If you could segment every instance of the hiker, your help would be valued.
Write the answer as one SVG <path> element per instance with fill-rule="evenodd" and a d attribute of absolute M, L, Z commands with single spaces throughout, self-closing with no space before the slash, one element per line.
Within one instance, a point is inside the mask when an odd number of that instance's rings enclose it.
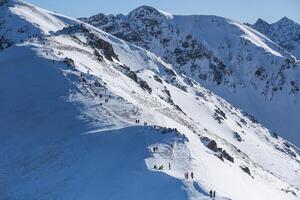
<path fill-rule="evenodd" d="M 159 170 L 163 170 L 163 166 L 162 164 L 159 168 Z"/>
<path fill-rule="evenodd" d="M 155 154 L 156 148 L 156 147 L 153 147 L 153 151 Z"/>
<path fill-rule="evenodd" d="M 157 166 L 155 165 L 154 164 L 154 169 L 158 170 L 157 169 Z"/>
<path fill-rule="evenodd" d="M 193 180 L 194 176 L 193 172 L 191 172 L 191 173 L 191 177 Z"/>
<path fill-rule="evenodd" d="M 213 198 L 217 197 L 216 196 L 216 191 L 213 191 Z"/>
<path fill-rule="evenodd" d="M 105 103 L 109 102 L 108 101 L 108 99 L 105 99 Z"/>
<path fill-rule="evenodd" d="M 185 173 L 185 178 L 188 179 L 188 173 Z"/>
<path fill-rule="evenodd" d="M 170 162 L 168 163 L 169 169 L 170 170 L 171 170 L 171 166 Z"/>
<path fill-rule="evenodd" d="M 102 98 L 102 94 L 99 94 L 99 98 Z"/>
<path fill-rule="evenodd" d="M 211 199 L 213 196 L 213 191 L 211 190 L 209 191 L 210 197 Z"/>

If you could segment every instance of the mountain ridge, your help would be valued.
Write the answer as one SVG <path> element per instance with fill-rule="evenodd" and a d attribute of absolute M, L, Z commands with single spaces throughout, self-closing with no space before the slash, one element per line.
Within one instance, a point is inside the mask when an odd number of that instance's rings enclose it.
<path fill-rule="evenodd" d="M 1 159 L 0 166 L 0 197 L 6 199 L 27 199 L 32 197 L 42 199 L 99 199 L 99 197 L 109 199 L 151 199 L 155 198 L 172 199 L 209 199 L 209 190 L 217 190 L 216 200 L 241 199 L 272 199 L 276 200 L 297 199 L 299 195 L 299 148 L 267 129 L 250 116 L 183 74 L 178 74 L 173 65 L 167 63 L 161 58 L 150 52 L 77 20 L 59 15 L 34 7 L 34 12 L 25 12 L 33 6 L 24 2 L 17 6 L 17 13 L 14 4 L 2 9 L 7 9 L 14 20 L 7 20 L 6 15 L 0 17 L 4 22 L 3 27 L 22 28 L 25 20 L 27 27 L 24 32 L 18 32 L 20 40 L 11 40 L 11 45 L 0 50 L 0 89 L 1 93 L 0 102 L 0 155 Z M 36 28 L 48 23 L 46 19 L 51 19 L 53 29 L 36 35 Z M 8 35 L 10 29 L 0 29 L 8 31 L 0 34 L 5 39 Z M 187 179 L 183 175 L 187 173 L 190 178 L 193 171 L 195 177 Z M 37 19 L 43 19 L 40 25 L 35 23 Z M 235 188 L 238 183 L 242 190 Z"/>
<path fill-rule="evenodd" d="M 173 65 L 179 74 L 184 74 L 239 107 L 256 117 L 259 121 L 279 134 L 283 134 L 293 141 L 300 141 L 297 137 L 298 112 L 299 86 L 297 75 L 299 71 L 299 61 L 295 57 L 264 35 L 239 22 L 216 16 L 183 16 L 173 15 L 173 18 L 167 18 L 154 8 L 150 9 L 159 15 L 158 17 L 143 11 L 143 6 L 132 11 L 139 17 L 132 20 L 128 15 L 108 15 L 100 14 L 95 17 L 80 19 L 122 39 L 142 47 L 154 53 Z M 285 105 L 281 105 L 279 101 L 285 101 Z M 248 98 L 244 100 L 239 93 Z M 290 124 L 285 126 L 282 122 Z M 277 113 L 281 113 L 279 119 Z M 290 117 L 287 113 L 292 113 Z"/>

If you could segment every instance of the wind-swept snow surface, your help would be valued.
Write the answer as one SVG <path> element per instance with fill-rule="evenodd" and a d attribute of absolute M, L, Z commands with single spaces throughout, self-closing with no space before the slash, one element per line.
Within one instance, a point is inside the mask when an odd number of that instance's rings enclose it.
<path fill-rule="evenodd" d="M 209 190 L 217 191 L 216 199 L 248 200 L 294 200 L 299 199 L 300 178 L 299 149 L 276 134 L 265 128 L 246 113 L 233 106 L 186 76 L 178 74 L 172 65 L 166 63 L 159 57 L 143 49 L 128 43 L 86 24 L 58 15 L 51 16 L 64 23 L 60 30 L 12 41 L 0 53 L 0 199 L 181 199 L 209 200 Z M 15 4 L 10 1 L 11 4 L 3 4 L 1 9 L 9 11 Z M 22 2 L 25 11 L 19 10 L 20 20 L 27 9 L 26 3 Z M 37 16 L 43 15 L 48 16 L 49 12 L 33 7 L 40 12 Z M 28 22 L 30 29 L 38 25 Z M 8 20 L 3 26 L 8 27 L 12 26 Z M 34 18 L 35 11 L 29 14 Z"/>

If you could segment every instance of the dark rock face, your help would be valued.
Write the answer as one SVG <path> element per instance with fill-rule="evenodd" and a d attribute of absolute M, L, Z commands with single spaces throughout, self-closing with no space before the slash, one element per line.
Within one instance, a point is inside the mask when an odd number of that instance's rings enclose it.
<path fill-rule="evenodd" d="M 218 150 L 217 144 L 216 141 L 212 140 L 207 144 L 207 146 L 208 148 L 215 152 L 219 151 Z"/>
<path fill-rule="evenodd" d="M 98 61 L 102 62 L 103 60 L 103 56 L 95 49 L 93 52 L 96 57 Z"/>
<path fill-rule="evenodd" d="M 156 75 L 152 76 L 155 78 L 153 79 L 160 83 L 162 83 L 162 79 L 160 78 Z"/>
<path fill-rule="evenodd" d="M 251 176 L 251 174 L 250 169 L 246 166 L 242 167 L 244 166 L 240 166 L 242 170 L 250 176 Z"/>
<path fill-rule="evenodd" d="M 136 73 L 131 71 L 128 73 L 128 77 L 129 77 L 136 82 L 138 82 L 138 78 Z"/>
<path fill-rule="evenodd" d="M 70 58 L 66 57 L 63 62 L 69 66 L 74 67 L 75 65 L 74 60 Z"/>
<path fill-rule="evenodd" d="M 219 151 L 220 151 L 222 156 L 221 157 L 226 159 L 231 162 L 234 162 L 234 158 L 228 153 L 224 150 L 220 149 Z"/>
<path fill-rule="evenodd" d="M 258 122 L 255 118 L 255 117 L 251 115 L 244 111 L 242 112 L 243 116 L 247 117 L 250 121 L 257 124 Z"/>
<path fill-rule="evenodd" d="M 278 139 L 279 139 L 278 136 L 278 134 L 274 132 L 272 132 L 270 133 L 273 138 Z"/>
<path fill-rule="evenodd" d="M 152 93 L 152 89 L 148 84 L 146 81 L 142 80 L 140 80 L 139 83 L 141 87 L 142 88 L 146 90 L 150 93 Z"/>
<path fill-rule="evenodd" d="M 219 124 L 221 124 L 223 120 L 227 119 L 225 114 L 220 108 L 216 107 L 214 115 L 215 120 L 217 120 Z"/>
<path fill-rule="evenodd" d="M 234 131 L 233 136 L 236 140 L 240 142 L 243 141 L 240 135 L 240 133 L 239 135 L 236 131 L 235 133 Z"/>
<path fill-rule="evenodd" d="M 227 152 L 223 149 L 218 147 L 217 144 L 218 143 L 214 140 L 209 139 L 211 138 L 206 137 L 202 137 L 201 140 L 204 145 L 209 149 L 213 151 L 217 157 L 223 161 L 225 160 L 223 159 L 225 159 L 231 162 L 234 162 L 234 158 Z"/>
<path fill-rule="evenodd" d="M 92 40 L 90 41 L 90 45 L 94 46 L 94 48 L 101 50 L 103 50 L 103 53 L 106 59 L 110 60 L 108 61 L 113 61 L 112 57 L 113 58 L 114 58 L 119 61 L 118 57 L 114 51 L 114 50 L 111 44 L 110 43 L 99 38 L 95 40 Z"/>
<path fill-rule="evenodd" d="M 118 55 L 114 52 L 113 46 L 108 42 L 100 38 L 94 33 L 87 28 L 82 24 L 78 25 L 76 25 L 67 27 L 57 32 L 57 34 L 71 34 L 80 33 L 84 34 L 89 38 L 88 45 L 92 47 L 94 50 L 94 54 L 97 58 L 99 61 L 103 61 L 103 55 L 102 57 L 103 54 L 105 58 L 110 61 L 113 61 L 113 58 L 119 61 Z"/>

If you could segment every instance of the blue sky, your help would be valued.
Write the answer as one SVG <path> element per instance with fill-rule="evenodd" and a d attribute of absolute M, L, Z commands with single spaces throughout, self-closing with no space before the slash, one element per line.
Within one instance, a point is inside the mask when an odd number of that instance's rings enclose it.
<path fill-rule="evenodd" d="M 173 14 L 208 14 L 217 15 L 239 20 L 243 22 L 248 22 L 252 23 L 256 21 L 257 18 L 262 18 L 269 22 L 274 22 L 282 17 L 286 16 L 300 23 L 300 0 L 26 0 L 28 1 L 49 10 L 56 11 L 63 14 L 74 17 L 90 16 L 102 12 L 108 14 L 116 14 L 121 13 L 125 14 L 137 7 L 143 5 L 149 5 L 169 12 Z"/>

